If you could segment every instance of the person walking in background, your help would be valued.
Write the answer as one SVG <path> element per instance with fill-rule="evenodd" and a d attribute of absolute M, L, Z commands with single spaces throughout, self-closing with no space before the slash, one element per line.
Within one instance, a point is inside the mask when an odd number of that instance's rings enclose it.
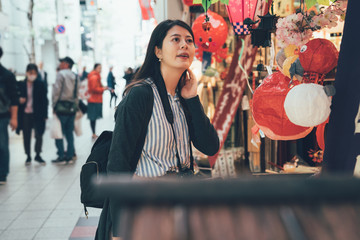
<path fill-rule="evenodd" d="M 113 66 L 111 66 L 109 70 L 109 72 L 107 78 L 107 83 L 108 89 L 109 89 L 111 94 L 110 101 L 110 109 L 111 107 L 112 99 L 115 98 L 114 106 L 116 106 L 117 96 L 115 92 L 115 84 L 116 86 L 115 78 L 112 72 L 113 68 Z"/>
<path fill-rule="evenodd" d="M 84 66 L 82 72 L 81 76 L 80 77 L 81 82 L 82 81 L 86 80 L 88 76 L 88 72 L 86 70 L 86 66 Z"/>
<path fill-rule="evenodd" d="M 35 160 L 42 165 L 47 164 L 40 155 L 42 148 L 42 137 L 45 131 L 45 125 L 48 114 L 48 104 L 47 93 L 44 82 L 43 82 L 41 77 L 35 64 L 28 64 L 26 70 L 26 79 L 18 84 L 20 93 L 18 119 L 18 124 L 17 133 L 18 135 L 22 129 L 23 133 L 23 140 L 25 152 L 27 156 L 25 163 L 26 166 L 31 164 L 31 142 L 32 128 L 35 132 L 35 154 L 36 152 Z"/>
<path fill-rule="evenodd" d="M 123 77 L 126 81 L 126 86 L 129 85 L 134 76 L 133 69 L 130 67 L 128 67 L 124 73 L 124 76 Z"/>
<path fill-rule="evenodd" d="M 9 172 L 9 162 L 10 158 L 9 147 L 9 141 L 8 126 L 10 123 L 11 130 L 15 130 L 18 124 L 17 120 L 18 102 L 18 97 L 16 87 L 16 80 L 15 75 L 8 70 L 0 64 L 0 185 L 5 184 L 7 180 L 7 176 Z M 0 59 L 2 58 L 3 52 L 2 48 L 0 46 Z"/>
<path fill-rule="evenodd" d="M 73 157 L 75 152 L 74 143 L 74 128 L 75 114 L 64 114 L 56 113 L 55 108 L 56 104 L 60 101 L 67 101 L 78 105 L 79 87 L 79 83 L 77 75 L 71 71 L 74 61 L 69 57 L 65 57 L 60 60 L 59 70 L 56 77 L 56 81 L 53 86 L 52 97 L 52 107 L 54 110 L 54 114 L 56 114 L 60 121 L 62 130 L 62 135 L 65 136 L 67 143 L 67 152 L 65 156 L 63 139 L 55 139 L 55 143 L 57 148 L 57 152 L 58 158 L 52 161 L 54 163 L 69 164 L 73 163 Z"/>
<path fill-rule="evenodd" d="M 47 73 L 48 72 L 44 71 L 43 66 L 43 62 L 39 62 L 38 67 L 38 71 L 41 78 L 39 79 L 44 83 L 46 91 L 47 92 L 48 92 L 48 88 Z"/>
<path fill-rule="evenodd" d="M 92 132 L 92 138 L 95 139 L 97 138 L 96 131 L 96 120 L 102 118 L 102 109 L 103 97 L 102 97 L 104 90 L 109 89 L 106 87 L 102 86 L 100 72 L 101 74 L 102 67 L 100 63 L 96 63 L 92 72 L 89 73 L 88 78 L 88 92 L 90 96 L 88 100 L 88 105 L 87 114 L 89 121 L 90 119 L 90 124 Z"/>

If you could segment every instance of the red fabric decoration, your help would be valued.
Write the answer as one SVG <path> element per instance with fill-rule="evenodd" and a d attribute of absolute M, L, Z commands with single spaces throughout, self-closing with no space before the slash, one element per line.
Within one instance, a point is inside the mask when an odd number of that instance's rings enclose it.
<path fill-rule="evenodd" d="M 151 0 L 139 0 L 140 7 L 141 9 L 142 19 L 145 20 L 149 20 L 151 18 L 155 18 L 153 10 L 150 3 Z"/>
<path fill-rule="evenodd" d="M 285 112 L 284 103 L 286 96 L 290 89 L 289 84 L 291 80 L 280 72 L 276 72 L 265 78 L 263 83 L 255 90 L 253 97 L 252 111 L 254 120 L 259 127 L 265 134 L 268 138 L 275 140 L 293 140 L 303 138 L 312 131 L 312 127 L 301 127 L 290 122 Z"/>
<path fill-rule="evenodd" d="M 325 133 L 325 128 L 329 121 L 329 117 L 325 122 L 317 126 L 316 135 L 317 143 L 319 147 L 323 150 L 325 150 L 325 139 L 324 141 Z"/>
<path fill-rule="evenodd" d="M 324 39 L 314 39 L 303 45 L 300 49 L 299 56 L 300 62 L 304 70 L 304 82 L 319 83 L 323 80 L 325 74 L 331 71 L 337 65 L 338 57 L 338 51 L 332 42 L 328 40 Z"/>
<path fill-rule="evenodd" d="M 221 48 L 225 42 L 227 37 L 228 28 L 226 23 L 224 19 L 220 15 L 208 10 L 207 13 L 209 18 L 209 22 L 204 24 L 205 20 L 205 14 L 201 14 L 194 22 L 192 28 L 193 32 L 195 36 L 195 43 L 199 50 L 204 51 L 211 52 L 215 52 Z"/>

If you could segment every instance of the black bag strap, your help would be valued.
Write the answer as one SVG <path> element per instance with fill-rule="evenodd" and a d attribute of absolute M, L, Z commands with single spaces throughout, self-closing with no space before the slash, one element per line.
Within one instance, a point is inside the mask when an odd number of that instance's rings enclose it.
<path fill-rule="evenodd" d="M 73 97 L 75 101 L 77 97 L 77 90 L 78 78 L 77 74 L 74 73 L 75 77 L 75 83 Z"/>
<path fill-rule="evenodd" d="M 170 124 L 172 126 L 176 147 L 177 166 L 180 171 L 182 169 L 181 166 L 180 158 L 178 152 L 176 137 L 174 127 L 173 128 L 174 120 L 173 113 L 171 108 L 164 80 L 160 72 L 156 72 L 155 77 L 157 79 L 152 79 L 155 84 L 158 90 L 160 97 L 164 110 L 167 120 Z M 190 158 L 190 168 L 193 172 L 193 163 L 194 161 L 192 152 L 190 135 L 189 133 L 189 138 Z"/>
<path fill-rule="evenodd" d="M 178 148 L 176 136 L 173 124 L 171 124 L 172 130 L 173 131 L 174 139 L 176 147 L 176 151 L 177 165 L 179 171 L 182 171 L 181 163 L 180 158 L 178 151 Z M 194 171 L 193 162 L 194 162 L 193 157 L 191 144 L 191 140 L 189 139 L 190 158 L 190 170 L 193 171 Z"/>

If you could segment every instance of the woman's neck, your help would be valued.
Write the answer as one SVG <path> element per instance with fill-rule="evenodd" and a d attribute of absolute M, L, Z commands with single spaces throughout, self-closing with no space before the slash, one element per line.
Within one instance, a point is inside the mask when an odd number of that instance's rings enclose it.
<path fill-rule="evenodd" d="M 165 67 L 166 66 L 162 65 L 160 67 L 161 74 L 164 80 L 167 91 L 167 92 L 173 96 L 175 95 L 176 88 L 178 84 L 180 78 L 183 72 L 181 69 L 177 69 Z"/>

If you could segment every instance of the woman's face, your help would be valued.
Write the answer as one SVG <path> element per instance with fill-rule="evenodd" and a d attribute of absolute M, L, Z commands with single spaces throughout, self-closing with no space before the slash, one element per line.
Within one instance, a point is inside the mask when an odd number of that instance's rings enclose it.
<path fill-rule="evenodd" d="M 99 65 L 95 68 L 95 72 L 96 71 L 99 73 L 101 73 L 102 67 L 103 66 Z"/>
<path fill-rule="evenodd" d="M 36 80 L 37 76 L 37 71 L 33 69 L 31 70 L 30 70 L 26 72 L 26 76 L 28 80 L 28 81 L 33 82 Z"/>
<path fill-rule="evenodd" d="M 193 60 L 195 53 L 195 46 L 191 35 L 188 30 L 182 27 L 178 26 L 173 26 L 168 32 L 162 43 L 162 49 L 155 47 L 155 53 L 158 58 L 161 59 L 161 63 L 162 67 L 167 67 L 180 69 L 184 71 L 189 68 Z"/>

